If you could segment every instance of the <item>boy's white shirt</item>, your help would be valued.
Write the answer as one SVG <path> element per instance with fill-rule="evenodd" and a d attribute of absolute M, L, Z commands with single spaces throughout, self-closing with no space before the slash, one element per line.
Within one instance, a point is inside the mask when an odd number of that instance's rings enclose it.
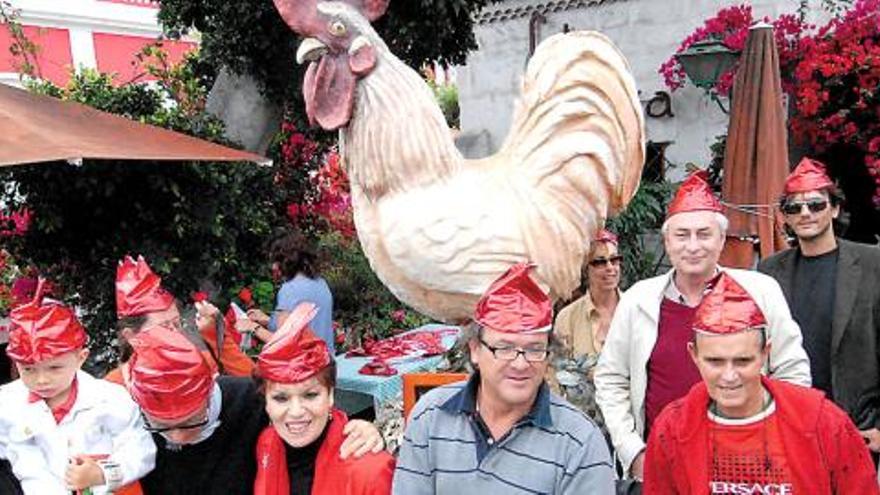
<path fill-rule="evenodd" d="M 65 488 L 64 475 L 70 458 L 76 454 L 109 455 L 110 466 L 102 466 L 107 484 L 92 489 L 96 495 L 107 494 L 119 487 L 141 478 L 154 468 L 156 448 L 151 436 L 145 429 L 139 409 L 123 386 L 94 378 L 83 371 L 77 371 L 78 388 L 76 400 L 70 412 L 57 424 L 45 401 L 29 402 L 27 389 L 19 379 L 0 388 L 0 458 L 7 458 L 26 495 L 69 495 L 70 491 Z"/>

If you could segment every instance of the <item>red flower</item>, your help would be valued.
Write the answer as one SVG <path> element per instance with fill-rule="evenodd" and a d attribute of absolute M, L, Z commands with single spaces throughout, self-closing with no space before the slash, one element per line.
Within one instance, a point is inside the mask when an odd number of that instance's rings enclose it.
<path fill-rule="evenodd" d="M 857 0 L 845 15 L 834 18 L 815 35 L 802 41 L 802 57 L 793 71 L 795 80 L 794 100 L 797 111 L 791 123 L 794 138 L 820 152 L 840 143 L 846 143 L 864 151 L 867 155 L 864 164 L 877 183 L 880 195 L 880 179 L 877 172 L 872 172 L 875 163 L 871 155 L 880 152 L 880 128 L 877 124 L 880 108 L 875 89 L 880 81 L 880 47 L 877 42 L 880 38 L 880 0 Z"/>
<path fill-rule="evenodd" d="M 195 302 L 204 302 L 208 300 L 208 295 L 206 292 L 202 291 L 196 291 L 191 294 L 191 299 Z"/>
<path fill-rule="evenodd" d="M 16 279 L 13 283 L 11 291 L 14 305 L 24 304 L 30 302 L 34 297 L 38 281 L 36 276 L 23 276 Z"/>
<path fill-rule="evenodd" d="M 25 208 L 8 214 L 0 213 L 0 237 L 17 237 L 24 236 L 30 228 L 32 217 L 32 213 L 29 209 Z"/>
<path fill-rule="evenodd" d="M 332 323 L 332 326 L 334 334 L 334 340 L 336 344 L 343 344 L 346 336 L 344 330 L 341 325 L 338 321 L 334 320 Z"/>
<path fill-rule="evenodd" d="M 238 298 L 247 306 L 252 306 L 254 302 L 252 292 L 249 287 L 243 287 L 238 294 Z"/>
<path fill-rule="evenodd" d="M 292 203 L 287 206 L 287 214 L 289 218 L 292 222 L 296 222 L 297 220 L 303 212 L 303 210 L 301 206 L 295 203 Z"/>

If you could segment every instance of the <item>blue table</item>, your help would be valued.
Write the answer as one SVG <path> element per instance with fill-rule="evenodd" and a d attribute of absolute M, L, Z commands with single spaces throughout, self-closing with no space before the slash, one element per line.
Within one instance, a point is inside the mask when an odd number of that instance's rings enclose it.
<path fill-rule="evenodd" d="M 359 374 L 359 370 L 367 363 L 373 359 L 372 357 L 347 357 L 342 354 L 336 356 L 337 374 L 337 381 L 335 397 L 335 405 L 349 414 L 355 414 L 373 406 L 378 413 L 382 404 L 398 397 L 402 392 L 402 375 L 407 373 L 422 372 L 435 370 L 443 359 L 442 355 L 420 358 L 407 358 L 402 361 L 391 361 L 392 366 L 399 371 L 396 375 L 388 376 L 376 376 Z M 428 324 L 405 333 L 427 330 L 435 330 L 443 328 L 459 329 L 454 326 L 438 324 Z M 445 336 L 442 341 L 447 350 L 452 348 L 458 336 L 458 332 Z"/>

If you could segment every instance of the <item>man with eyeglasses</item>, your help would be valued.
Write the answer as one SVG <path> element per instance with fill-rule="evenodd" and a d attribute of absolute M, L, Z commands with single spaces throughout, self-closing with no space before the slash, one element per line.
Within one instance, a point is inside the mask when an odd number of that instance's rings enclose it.
<path fill-rule="evenodd" d="M 778 280 L 804 335 L 804 342 L 810 361 L 814 387 L 823 391 L 847 412 L 859 428 L 871 451 L 876 465 L 880 448 L 880 296 L 880 249 L 835 238 L 833 221 L 840 213 L 841 195 L 820 162 L 805 157 L 786 179 L 780 204 L 786 223 L 797 238 L 797 246 L 768 258 L 760 263 L 758 269 Z"/>
<path fill-rule="evenodd" d="M 653 422 L 667 404 L 685 395 L 700 379 L 699 372 L 687 352 L 687 345 L 693 334 L 691 321 L 710 281 L 720 272 L 727 273 L 746 289 L 768 319 L 767 336 L 772 342 L 769 363 L 765 370 L 768 376 L 806 386 L 810 385 L 809 365 L 798 326 L 792 318 L 779 285 L 772 278 L 756 272 L 719 267 L 718 262 L 724 244 L 728 222 L 720 202 L 714 195 L 703 171 L 690 176 L 682 183 L 667 210 L 667 217 L 661 229 L 666 252 L 673 269 L 662 275 L 638 282 L 623 294 L 614 314 L 605 344 L 595 371 L 596 397 L 617 454 L 625 473 L 633 480 L 643 479 L 646 440 Z"/>
<path fill-rule="evenodd" d="M 147 430 L 151 432 L 157 448 L 155 469 L 140 481 L 145 495 L 244 495 L 253 493 L 257 464 L 255 451 L 258 435 L 269 423 L 264 401 L 252 379 L 226 376 L 217 378 L 201 352 L 181 333 L 163 326 L 151 326 L 130 337 L 133 354 L 122 370 L 129 393 L 141 409 Z M 383 442 L 375 427 L 364 421 L 352 420 L 345 427 L 346 438 L 340 451 L 341 458 L 382 450 Z M 295 451 L 287 462 L 297 462 Z"/>
<path fill-rule="evenodd" d="M 392 493 L 400 495 L 447 493 L 484 495 L 498 493 L 606 494 L 614 492 L 614 474 L 605 440 L 595 424 L 573 406 L 551 392 L 544 381 L 551 345 L 552 304 L 545 291 L 529 276 L 530 264 L 521 263 L 514 266 L 492 284 L 477 304 L 473 322 L 466 330 L 467 350 L 475 370 L 467 381 L 434 389 L 421 398 L 409 417 L 394 477 Z"/>

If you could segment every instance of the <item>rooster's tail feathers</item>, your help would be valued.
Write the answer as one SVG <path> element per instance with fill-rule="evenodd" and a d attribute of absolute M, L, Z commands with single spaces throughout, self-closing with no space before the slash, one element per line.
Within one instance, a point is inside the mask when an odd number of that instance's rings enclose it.
<path fill-rule="evenodd" d="M 567 298 L 580 282 L 580 270 L 592 237 L 609 216 L 622 209 L 634 195 L 639 183 L 644 159 L 644 121 L 634 81 L 625 58 L 605 36 L 594 32 L 576 32 L 551 37 L 541 44 L 528 65 L 523 81 L 522 96 L 516 107 L 511 130 L 499 153 L 516 171 L 504 176 L 510 181 L 519 203 L 529 205 L 520 221 L 527 252 L 538 266 L 538 274 L 550 287 L 554 297 Z"/>
<path fill-rule="evenodd" d="M 523 81 L 522 95 L 515 110 L 510 133 L 502 146 L 500 154 L 509 156 L 513 163 L 522 163 L 522 172 L 534 186 L 570 163 L 589 163 L 595 170 L 585 174 L 565 174 L 576 182 L 570 185 L 587 196 L 597 195 L 597 187 L 604 188 L 609 200 L 609 210 L 603 216 L 614 213 L 625 206 L 634 194 L 638 186 L 644 159 L 644 120 L 635 83 L 626 59 L 607 37 L 597 32 L 581 31 L 556 35 L 546 40 L 539 46 L 529 63 Z M 601 185 L 592 181 L 597 175 L 603 179 Z"/>

